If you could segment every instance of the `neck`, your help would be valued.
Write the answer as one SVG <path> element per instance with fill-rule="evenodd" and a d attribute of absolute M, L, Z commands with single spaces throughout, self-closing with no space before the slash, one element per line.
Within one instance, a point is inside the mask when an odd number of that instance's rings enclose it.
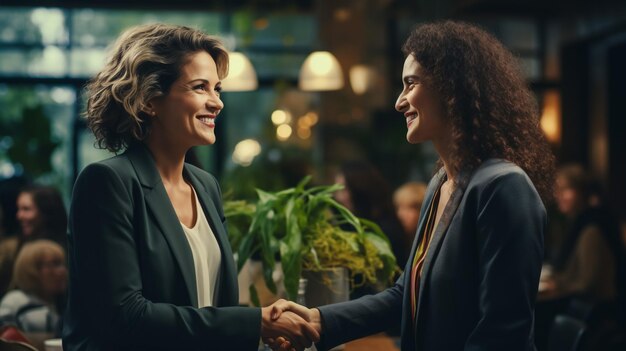
<path fill-rule="evenodd" d="M 446 173 L 448 181 L 454 182 L 456 176 L 456 172 L 451 166 L 450 157 L 449 142 L 442 140 L 434 140 L 433 142 L 435 149 L 441 160 L 443 164 L 444 169 Z"/>
<path fill-rule="evenodd" d="M 177 185 L 184 183 L 183 174 L 184 163 L 185 155 L 187 150 L 181 148 L 171 147 L 168 143 L 156 138 L 149 138 L 144 142 L 152 154 L 158 171 L 164 184 Z"/>

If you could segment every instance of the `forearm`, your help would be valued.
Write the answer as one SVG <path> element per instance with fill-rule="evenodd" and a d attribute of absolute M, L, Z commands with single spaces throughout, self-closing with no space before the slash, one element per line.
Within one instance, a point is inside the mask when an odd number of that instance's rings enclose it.
<path fill-rule="evenodd" d="M 402 314 L 402 298 L 403 292 L 401 286 L 397 285 L 375 295 L 369 295 L 352 301 L 319 307 L 320 321 L 322 330 L 320 343 L 318 345 L 318 350 L 325 350 L 342 343 L 386 330 L 391 326 L 400 322 Z"/>

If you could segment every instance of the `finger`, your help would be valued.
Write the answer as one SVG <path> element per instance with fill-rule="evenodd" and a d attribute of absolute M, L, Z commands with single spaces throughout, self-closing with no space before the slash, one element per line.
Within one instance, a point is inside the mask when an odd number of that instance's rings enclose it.
<path fill-rule="evenodd" d="M 292 349 L 292 345 L 290 341 L 286 340 L 288 341 L 286 341 L 280 345 L 280 350 L 287 351 L 291 350 Z"/>
<path fill-rule="evenodd" d="M 273 304 L 272 305 L 271 315 L 271 319 L 274 320 L 278 319 L 282 313 L 283 312 L 289 310 L 289 306 L 288 301 L 287 301 L 283 299 L 279 299 Z"/>

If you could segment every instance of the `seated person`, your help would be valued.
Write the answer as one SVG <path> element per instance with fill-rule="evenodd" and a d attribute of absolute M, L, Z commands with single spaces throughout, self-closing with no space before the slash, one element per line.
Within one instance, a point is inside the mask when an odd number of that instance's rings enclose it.
<path fill-rule="evenodd" d="M 30 185 L 20 190 L 16 201 L 16 213 L 15 218 L 19 226 L 18 235 L 9 236 L 0 241 L 0 297 L 5 294 L 11 281 L 11 276 L 15 259 L 22 245 L 29 241 L 40 239 L 49 239 L 59 243 L 62 247 L 66 248 L 67 213 L 60 193 L 55 187 L 36 185 Z"/>
<path fill-rule="evenodd" d="M 555 196 L 559 212 L 565 217 L 566 225 L 562 241 L 554 257 L 549 264 L 544 266 L 535 313 L 535 337 L 537 349 L 541 351 L 546 350 L 550 330 L 556 315 L 566 313 L 573 299 L 581 300 L 604 310 L 612 310 L 616 317 L 623 313 L 615 309 L 622 304 L 617 304 L 620 291 L 623 284 L 618 277 L 624 275 L 623 246 L 619 239 L 619 232 L 617 224 L 612 218 L 609 211 L 603 207 L 598 197 L 598 191 L 594 191 L 592 179 L 580 165 L 565 165 L 558 170 L 556 179 Z"/>
<path fill-rule="evenodd" d="M 556 180 L 556 198 L 559 211 L 565 216 L 567 223 L 567 229 L 561 245 L 552 263 L 552 272 L 543 283 L 546 288 L 542 297 L 550 298 L 579 297 L 591 302 L 602 302 L 613 301 L 617 294 L 617 275 L 618 261 L 621 257 L 618 229 L 608 212 L 593 202 L 592 179 L 580 165 L 568 165 L 559 169 Z"/>
<path fill-rule="evenodd" d="M 0 320 L 6 323 L 14 324 L 21 330 L 28 333 L 50 333 L 59 336 L 60 326 L 60 302 L 64 297 L 67 284 L 67 272 L 65 264 L 65 253 L 60 245 L 52 241 L 44 239 L 39 239 L 24 244 L 17 257 L 14 267 L 12 285 L 15 289 L 8 292 L 0 302 Z"/>
<path fill-rule="evenodd" d="M 416 235 L 422 204 L 427 186 L 425 183 L 411 181 L 404 184 L 394 191 L 393 200 L 397 216 L 404 230 L 404 240 L 403 240 L 405 251 L 403 255 L 405 258 L 409 255 L 414 237 Z"/>

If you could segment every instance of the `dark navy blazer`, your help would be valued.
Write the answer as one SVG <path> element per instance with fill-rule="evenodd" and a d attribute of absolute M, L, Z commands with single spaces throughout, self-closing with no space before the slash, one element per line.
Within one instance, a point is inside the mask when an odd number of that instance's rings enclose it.
<path fill-rule="evenodd" d="M 136 144 L 121 155 L 89 165 L 81 173 L 74 187 L 70 213 L 69 256 L 69 299 L 64 321 L 63 346 L 66 351 L 89 350 L 257 350 L 260 335 L 261 309 L 238 307 L 237 273 L 225 228 L 219 186 L 214 177 L 196 167 L 184 164 L 184 177 L 192 183 L 221 250 L 221 270 L 216 291 L 216 307 L 197 308 L 197 292 L 193 257 L 185 235 L 164 187 L 149 150 L 142 144 Z"/>
<path fill-rule="evenodd" d="M 394 324 L 401 323 L 401 350 L 440 351 L 473 350 L 521 351 L 534 350 L 533 329 L 534 309 L 543 255 L 543 236 L 546 224 L 546 210 L 529 177 L 514 163 L 493 159 L 485 162 L 471 175 L 459 175 L 459 185 L 452 194 L 435 232 L 425 260 L 421 277 L 416 321 L 411 320 L 409 274 L 419 236 L 414 240 L 412 253 L 403 274 L 392 287 L 380 293 L 344 303 L 320 307 L 323 331 L 318 349 L 322 350 L 347 341 L 386 330 Z M 435 191 L 445 179 L 443 168 L 430 182 L 423 205 L 418 235 L 424 226 L 425 210 L 430 206 Z"/>

